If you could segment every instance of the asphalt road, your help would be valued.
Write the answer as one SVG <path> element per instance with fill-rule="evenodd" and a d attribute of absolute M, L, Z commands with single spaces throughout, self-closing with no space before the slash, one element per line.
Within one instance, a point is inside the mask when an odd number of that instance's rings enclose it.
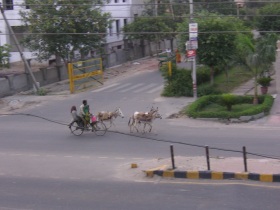
<path fill-rule="evenodd" d="M 187 145 L 175 144 L 177 142 L 235 150 L 241 150 L 242 146 L 246 146 L 248 151 L 256 153 L 275 155 L 279 155 L 279 130 L 253 126 L 205 127 L 198 125 L 192 128 L 179 119 L 165 119 L 171 114 L 178 111 L 188 99 L 167 99 L 160 97 L 160 91 L 163 85 L 163 80 L 158 71 L 145 71 L 123 78 L 119 78 L 108 83 L 102 88 L 75 95 L 47 101 L 24 110 L 24 113 L 36 115 L 66 124 L 70 122 L 70 106 L 79 105 L 83 99 L 87 99 L 93 111 L 110 110 L 120 107 L 125 115 L 123 119 L 118 118 L 115 122 L 116 126 L 104 136 L 100 137 L 90 133 L 86 133 L 78 137 L 71 134 L 67 126 L 55 123 L 38 118 L 18 115 L 0 117 L 0 209 L 118 209 L 122 210 L 135 209 L 265 209 L 276 209 L 278 205 L 278 197 L 280 185 L 276 183 L 261 183 L 249 181 L 221 181 L 217 182 L 202 180 L 196 181 L 153 178 L 148 180 L 144 175 L 130 176 L 129 169 L 123 170 L 124 166 L 128 167 L 131 162 L 149 160 L 156 158 L 165 158 L 170 156 L 169 145 L 174 143 L 176 155 L 199 156 L 204 154 L 204 148 Z M 142 134 L 130 135 L 127 121 L 134 111 L 148 111 L 152 106 L 159 107 L 159 112 L 165 117 L 161 120 L 155 120 L 152 134 Z M 212 156 L 238 156 L 241 154 L 215 150 L 210 150 Z"/>

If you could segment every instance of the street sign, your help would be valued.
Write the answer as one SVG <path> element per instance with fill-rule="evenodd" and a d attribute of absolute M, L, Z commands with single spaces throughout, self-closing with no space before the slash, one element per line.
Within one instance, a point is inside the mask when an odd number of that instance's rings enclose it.
<path fill-rule="evenodd" d="M 189 23 L 189 36 L 190 40 L 192 38 L 197 38 L 198 34 L 198 24 L 196 23 Z"/>
<path fill-rule="evenodd" d="M 192 49 L 198 49 L 198 43 L 197 38 L 193 38 L 189 40 L 189 48 Z"/>
<path fill-rule="evenodd" d="M 192 49 L 193 50 L 188 50 L 187 53 L 187 57 L 190 58 L 197 56 L 196 55 L 196 50 Z"/>

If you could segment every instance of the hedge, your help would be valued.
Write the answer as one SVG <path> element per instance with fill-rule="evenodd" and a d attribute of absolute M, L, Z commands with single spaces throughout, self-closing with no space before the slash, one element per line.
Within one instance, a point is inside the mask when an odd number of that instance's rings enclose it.
<path fill-rule="evenodd" d="M 274 100 L 272 96 L 268 95 L 266 95 L 258 96 L 259 104 L 247 109 L 237 112 L 222 111 L 218 112 L 206 111 L 201 111 L 203 108 L 211 103 L 214 103 L 219 104 L 221 100 L 222 95 L 207 95 L 209 96 L 204 96 L 200 98 L 187 107 L 186 112 L 186 113 L 189 117 L 196 118 L 219 118 L 223 119 L 234 118 L 238 118 L 242 116 L 250 116 L 258 114 L 263 112 L 266 114 L 269 112 L 273 104 Z M 236 94 L 236 98 L 237 104 L 247 103 L 252 104 L 254 96 L 237 96 Z"/>

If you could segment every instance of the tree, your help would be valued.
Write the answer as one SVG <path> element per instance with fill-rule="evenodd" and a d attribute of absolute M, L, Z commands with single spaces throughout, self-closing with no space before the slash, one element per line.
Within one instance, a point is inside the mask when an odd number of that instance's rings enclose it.
<path fill-rule="evenodd" d="M 168 37 L 170 32 L 172 32 L 172 29 L 168 27 L 165 23 L 163 18 L 157 17 L 146 16 L 142 16 L 135 19 L 135 21 L 131 23 L 126 25 L 123 29 L 125 33 L 125 38 L 133 40 L 138 39 L 144 41 L 142 40 L 147 40 L 149 44 L 150 55 L 152 55 L 152 53 L 150 43 Z"/>
<path fill-rule="evenodd" d="M 214 82 L 214 72 L 215 68 L 221 67 L 225 67 L 235 52 L 235 41 L 238 35 L 239 31 L 248 30 L 240 19 L 234 17 L 224 16 L 219 15 L 211 13 L 204 12 L 199 14 L 195 20 L 198 24 L 198 48 L 197 52 L 198 58 L 199 63 L 209 66 L 211 70 L 211 84 L 215 83 Z M 185 48 L 185 44 L 188 39 L 189 41 L 188 27 L 189 22 L 187 19 L 184 23 L 180 24 L 178 30 L 181 32 L 187 32 L 181 34 L 179 38 L 180 42 L 181 50 Z M 207 18 L 204 17 L 207 16 Z"/>
<path fill-rule="evenodd" d="M 157 3 L 156 4 L 154 0 L 150 0 L 146 2 L 145 3 L 145 8 L 143 12 L 143 16 L 147 16 L 151 17 L 158 18 L 160 17 L 161 21 L 163 21 L 165 25 L 171 29 L 174 33 L 172 33 L 166 34 L 165 39 L 170 39 L 171 50 L 172 48 L 173 50 L 173 39 L 174 39 L 176 35 L 177 23 L 181 23 L 183 21 L 183 17 L 186 16 L 186 13 L 189 12 L 189 4 L 187 0 L 164 0 Z M 159 37 L 158 40 L 160 40 Z"/>
<path fill-rule="evenodd" d="M 93 49 L 100 49 L 100 47 L 105 41 L 106 30 L 109 25 L 109 13 L 101 13 L 101 7 L 96 4 L 100 5 L 101 1 L 92 1 L 92 6 L 90 5 L 88 0 L 79 0 L 75 1 L 69 0 L 58 1 L 48 0 L 44 1 L 36 0 L 29 0 L 28 3 L 30 7 L 30 11 L 20 11 L 20 14 L 26 27 L 27 27 L 29 34 L 23 40 L 23 45 L 33 51 L 35 56 L 37 56 L 38 60 L 44 60 L 48 59 L 53 55 L 60 57 L 66 62 L 72 59 L 75 51 L 79 51 L 82 57 L 88 54 L 89 51 Z"/>
<path fill-rule="evenodd" d="M 226 15 L 230 15 L 234 14 L 234 16 L 237 12 L 237 10 L 236 3 L 232 1 L 233 2 L 229 2 L 228 0 L 200 0 L 199 3 L 196 4 L 196 8 L 197 7 L 201 10 L 205 10 L 209 12 L 210 13 L 218 13 Z"/>
<path fill-rule="evenodd" d="M 258 78 L 263 72 L 268 71 L 272 64 L 276 58 L 276 42 L 279 37 L 275 34 L 266 34 L 258 39 L 255 43 L 251 40 L 246 37 L 240 37 L 236 43 L 238 53 L 235 54 L 235 60 L 240 64 L 245 67 L 253 73 L 254 81 L 254 99 L 253 103 L 258 105 L 258 89 L 257 91 Z"/>
<path fill-rule="evenodd" d="M 5 68 L 5 67 L 9 68 L 9 62 L 10 54 L 11 46 L 7 44 L 3 44 L 5 45 L 0 46 L 0 69 Z"/>
<path fill-rule="evenodd" d="M 259 31 L 280 31 L 280 3 L 275 3 L 271 4 L 268 4 L 260 9 L 259 12 L 260 16 L 257 19 L 257 26 Z"/>

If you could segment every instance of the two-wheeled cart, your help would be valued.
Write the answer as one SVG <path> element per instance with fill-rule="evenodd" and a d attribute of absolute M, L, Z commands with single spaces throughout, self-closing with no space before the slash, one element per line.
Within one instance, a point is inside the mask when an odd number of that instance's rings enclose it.
<path fill-rule="evenodd" d="M 73 121 L 69 126 L 70 131 L 71 129 L 71 133 L 77 136 L 79 136 L 85 132 L 93 132 L 97 135 L 99 136 L 103 136 L 107 131 L 107 129 L 104 123 L 100 121 L 96 121 L 91 123 L 88 123 L 85 127 L 83 121 L 79 120 L 81 121 Z"/>

